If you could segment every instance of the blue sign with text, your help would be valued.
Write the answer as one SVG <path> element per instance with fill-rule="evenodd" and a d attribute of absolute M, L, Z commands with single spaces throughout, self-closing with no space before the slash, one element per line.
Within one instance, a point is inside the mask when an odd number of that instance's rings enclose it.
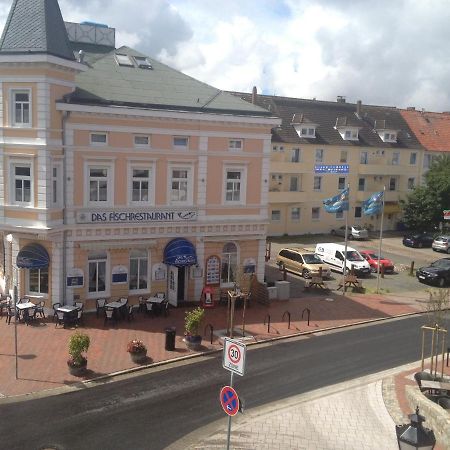
<path fill-rule="evenodd" d="M 349 165 L 347 164 L 330 165 L 322 164 L 316 164 L 314 168 L 314 172 L 317 173 L 322 173 L 343 174 L 348 174 L 349 172 Z"/>

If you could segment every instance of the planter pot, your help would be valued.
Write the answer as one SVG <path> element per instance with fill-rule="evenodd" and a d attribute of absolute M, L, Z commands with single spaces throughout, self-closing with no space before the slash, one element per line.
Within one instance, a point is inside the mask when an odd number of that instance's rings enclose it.
<path fill-rule="evenodd" d="M 147 351 L 143 352 L 135 353 L 130 353 L 130 356 L 133 362 L 139 364 L 139 363 L 143 363 L 147 358 Z"/>
<path fill-rule="evenodd" d="M 82 376 L 86 373 L 87 367 L 87 359 L 84 364 L 75 366 L 71 364 L 68 364 L 69 371 L 71 375 L 76 376 Z"/>
<path fill-rule="evenodd" d="M 184 340 L 188 349 L 195 350 L 199 350 L 201 346 L 202 339 L 202 335 L 197 335 L 193 336 L 191 335 L 186 335 Z"/>

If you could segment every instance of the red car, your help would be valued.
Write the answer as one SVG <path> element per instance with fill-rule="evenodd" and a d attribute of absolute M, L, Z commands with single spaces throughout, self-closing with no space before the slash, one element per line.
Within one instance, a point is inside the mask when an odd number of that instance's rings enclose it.
<path fill-rule="evenodd" d="M 359 251 L 365 260 L 366 259 L 370 266 L 372 272 L 376 273 L 378 265 L 378 255 L 373 251 L 369 250 Z M 384 268 L 384 273 L 392 273 L 394 270 L 394 263 L 390 260 L 381 256 L 380 259 L 380 266 Z"/>

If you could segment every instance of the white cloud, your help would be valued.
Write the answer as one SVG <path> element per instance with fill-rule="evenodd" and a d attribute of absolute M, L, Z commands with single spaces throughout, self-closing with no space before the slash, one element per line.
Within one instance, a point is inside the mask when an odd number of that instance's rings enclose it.
<path fill-rule="evenodd" d="M 338 95 L 345 95 L 350 102 L 359 99 L 368 104 L 394 105 L 399 107 L 414 106 L 431 110 L 450 110 L 448 88 L 450 82 L 449 57 L 446 43 L 450 37 L 450 9 L 446 0 L 434 0 L 431 8 L 429 3 L 413 0 L 368 2 L 364 0 L 229 0 L 222 2 L 202 0 L 59 0 L 64 19 L 72 21 L 90 20 L 105 23 L 116 28 L 117 45 L 128 45 L 159 59 L 205 82 L 222 89 L 250 91 L 255 84 L 259 91 L 279 95 L 333 100 Z M 4 22 L 13 0 L 0 0 L 0 22 Z"/>

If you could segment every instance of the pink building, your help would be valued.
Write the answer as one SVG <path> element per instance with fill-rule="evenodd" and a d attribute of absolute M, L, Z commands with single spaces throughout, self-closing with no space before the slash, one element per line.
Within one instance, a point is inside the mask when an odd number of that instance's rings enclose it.
<path fill-rule="evenodd" d="M 56 0 L 38 1 L 14 0 L 0 43 L 0 223 L 4 246 L 3 283 L 6 291 L 17 285 L 20 295 L 45 300 L 47 307 L 56 302 L 71 304 L 77 297 L 91 310 L 97 298 L 145 296 L 157 291 L 165 291 L 173 306 L 185 301 L 198 301 L 205 282 L 219 288 L 232 286 L 238 273 L 255 272 L 259 280 L 263 280 L 265 243 L 268 219 L 268 188 L 271 129 L 281 122 L 265 110 L 191 78 L 128 47 L 115 48 L 114 29 L 99 25 L 64 23 Z"/>

